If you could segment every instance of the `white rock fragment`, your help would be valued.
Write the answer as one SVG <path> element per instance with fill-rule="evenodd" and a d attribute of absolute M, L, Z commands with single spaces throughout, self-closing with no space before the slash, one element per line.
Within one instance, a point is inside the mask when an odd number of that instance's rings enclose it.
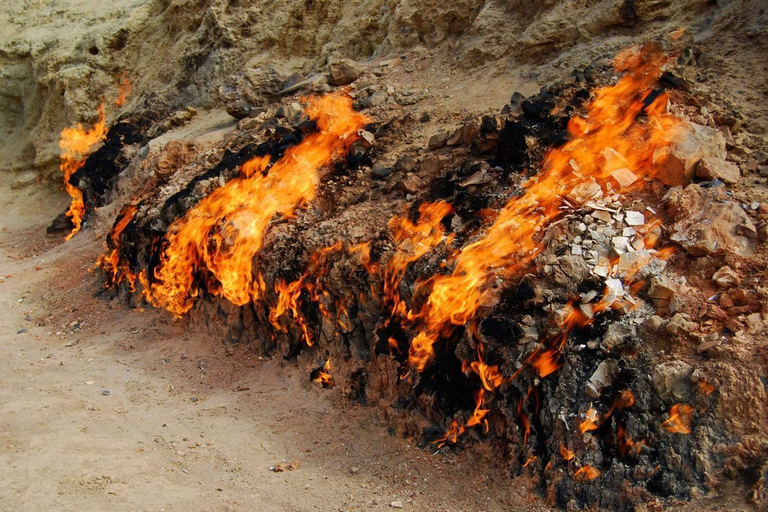
<path fill-rule="evenodd" d="M 633 211 L 627 211 L 625 219 L 626 223 L 630 226 L 640 226 L 645 224 L 644 216 L 641 212 Z"/>
<path fill-rule="evenodd" d="M 603 299 L 606 303 L 610 305 L 620 298 L 624 296 L 625 293 L 623 287 L 622 280 L 613 278 L 607 278 L 606 281 L 606 293 Z"/>
<path fill-rule="evenodd" d="M 579 255 L 579 256 L 583 255 L 583 249 L 581 245 L 577 245 L 575 244 L 571 246 L 571 254 L 574 255 Z"/>
<path fill-rule="evenodd" d="M 628 187 L 634 183 L 640 178 L 627 168 L 623 168 L 615 170 L 611 173 L 611 177 L 623 188 Z"/>
<path fill-rule="evenodd" d="M 632 227 L 624 227 L 622 231 L 622 235 L 626 237 L 630 237 L 635 235 L 636 234 L 636 230 Z"/>

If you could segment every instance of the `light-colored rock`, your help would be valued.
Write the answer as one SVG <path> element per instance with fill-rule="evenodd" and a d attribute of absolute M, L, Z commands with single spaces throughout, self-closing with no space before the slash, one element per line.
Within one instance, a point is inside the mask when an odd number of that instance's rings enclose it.
<path fill-rule="evenodd" d="M 611 386 L 619 371 L 619 366 L 617 361 L 610 359 L 601 362 L 586 384 L 585 391 L 587 395 L 594 399 L 598 399 L 603 388 Z"/>
<path fill-rule="evenodd" d="M 701 256 L 722 251 L 735 253 L 741 255 L 748 255 L 753 253 L 757 231 L 751 219 L 739 205 L 727 199 L 719 197 L 697 185 L 690 185 L 683 189 L 676 189 L 670 194 L 669 204 L 676 221 L 669 239 L 679 244 L 689 253 L 695 256 Z"/>
<path fill-rule="evenodd" d="M 734 270 L 727 266 L 723 266 L 715 272 L 712 278 L 719 287 L 724 288 L 729 288 L 740 284 L 741 280 L 741 276 Z"/>
<path fill-rule="evenodd" d="M 363 67 L 357 62 L 351 59 L 340 59 L 329 62 L 329 84 L 333 86 L 341 86 L 349 84 L 353 82 L 359 77 L 363 70 Z"/>
<path fill-rule="evenodd" d="M 654 389 L 662 400 L 680 402 L 685 401 L 691 396 L 691 381 L 690 377 L 693 372 L 693 367 L 689 364 L 683 361 L 674 361 L 658 365 L 652 374 L 652 382 Z"/>
<path fill-rule="evenodd" d="M 718 179 L 726 183 L 733 184 L 737 183 L 740 178 L 740 171 L 738 166 L 731 162 L 710 157 L 705 157 L 699 161 L 696 167 L 696 176 L 701 179 L 706 180 Z"/>
<path fill-rule="evenodd" d="M 654 157 L 655 161 L 661 164 L 657 170 L 655 177 L 666 185 L 671 186 L 685 185 L 690 183 L 697 165 L 703 158 L 710 157 L 715 159 L 724 160 L 726 156 L 725 138 L 719 130 L 689 122 L 681 122 L 673 133 L 668 147 L 660 149 Z"/>
<path fill-rule="evenodd" d="M 24 188 L 33 184 L 37 181 L 38 175 L 35 171 L 24 171 L 16 176 L 10 184 L 10 188 L 14 190 Z"/>

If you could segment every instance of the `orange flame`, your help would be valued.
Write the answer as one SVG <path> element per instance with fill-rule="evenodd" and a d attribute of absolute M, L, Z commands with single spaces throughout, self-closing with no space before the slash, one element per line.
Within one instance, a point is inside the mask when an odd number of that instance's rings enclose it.
<path fill-rule="evenodd" d="M 587 465 L 581 468 L 575 472 L 573 476 L 574 480 L 579 481 L 585 481 L 592 480 L 596 478 L 601 475 L 601 471 L 596 468 Z"/>
<path fill-rule="evenodd" d="M 95 145 L 105 139 L 107 130 L 104 107 L 103 102 L 98 108 L 99 118 L 92 128 L 86 129 L 79 123 L 74 127 L 66 128 L 62 130 L 59 146 L 62 150 L 60 168 L 64 174 L 64 182 L 67 193 L 71 196 L 72 201 L 66 215 L 71 218 L 73 229 L 65 238 L 69 240 L 80 230 L 85 212 L 85 207 L 82 191 L 69 181 L 72 175 L 84 165 L 87 158 L 91 153 Z"/>
<path fill-rule="evenodd" d="M 626 431 L 622 425 L 617 425 L 617 435 L 619 452 L 625 455 L 633 454 L 638 455 L 641 449 L 644 444 L 644 440 L 635 441 L 626 435 Z"/>
<path fill-rule="evenodd" d="M 433 444 L 438 444 L 438 448 L 442 448 L 445 444 L 450 443 L 454 444 L 458 441 L 458 437 L 466 431 L 465 427 L 459 424 L 458 420 L 454 419 L 451 424 L 449 428 L 443 437 L 434 441 L 433 440 Z"/>
<path fill-rule="evenodd" d="M 326 362 L 322 368 L 317 369 L 314 373 L 313 381 L 321 383 L 324 388 L 332 387 L 335 386 L 335 382 L 331 374 L 331 370 L 330 357 Z"/>
<path fill-rule="evenodd" d="M 674 404 L 670 410 L 669 414 L 670 418 L 660 425 L 670 433 L 690 434 L 693 416 L 693 409 L 690 405 L 684 404 Z"/>
<path fill-rule="evenodd" d="M 466 427 L 471 427 L 484 424 L 486 433 L 489 431 L 488 423 L 485 417 L 490 411 L 489 409 L 482 409 L 484 402 L 484 396 L 485 392 L 482 388 L 475 392 L 475 397 L 476 407 L 472 415 L 466 423 Z"/>
<path fill-rule="evenodd" d="M 444 240 L 445 231 L 442 222 L 443 218 L 451 212 L 451 205 L 443 201 L 433 203 L 425 203 L 419 206 L 419 219 L 415 223 L 407 217 L 393 217 L 388 224 L 394 241 L 399 245 L 384 269 L 384 296 L 390 305 L 392 314 L 404 314 L 406 309 L 405 303 L 400 298 L 399 286 L 407 270 L 409 264 L 413 263 Z"/>
<path fill-rule="evenodd" d="M 543 248 L 537 239 L 548 225 L 560 215 L 560 197 L 566 196 L 576 187 L 595 183 L 602 188 L 620 192 L 641 186 L 645 182 L 636 175 L 654 177 L 654 167 L 662 156 L 677 122 L 676 118 L 666 113 L 667 97 L 662 93 L 649 105 L 644 105 L 644 99 L 660 75 L 664 60 L 657 51 L 630 49 L 619 54 L 614 63 L 617 70 L 626 72 L 617 84 L 598 90 L 585 118 L 572 118 L 567 126 L 572 139 L 562 147 L 549 152 L 539 173 L 525 182 L 525 195 L 511 199 L 501 211 L 483 238 L 463 248 L 457 255 L 453 273 L 433 278 L 431 292 L 424 308 L 418 313 L 422 326 L 412 343 L 409 358 L 410 365 L 421 372 L 434 355 L 433 345 L 456 325 L 464 325 L 483 306 L 489 303 L 494 293 L 489 285 L 496 275 L 509 276 L 519 274 Z M 627 175 L 636 178 L 625 187 Z M 644 120 L 637 120 L 641 114 L 646 114 Z M 621 184 L 615 176 L 621 174 Z"/>
<path fill-rule="evenodd" d="M 133 89 L 133 85 L 128 76 L 127 72 L 122 72 L 118 77 L 118 97 L 115 101 L 115 106 L 123 106 L 126 102 L 127 97 Z"/>
<path fill-rule="evenodd" d="M 599 415 L 595 409 L 590 407 L 590 408 L 585 415 L 585 419 L 582 420 L 579 425 L 579 429 L 582 434 L 589 431 L 596 430 L 598 426 Z"/>
<path fill-rule="evenodd" d="M 107 274 L 106 288 L 108 288 L 119 285 L 124 279 L 128 281 L 132 292 L 134 290 L 136 277 L 126 262 L 121 261 L 121 250 L 122 244 L 121 237 L 122 233 L 135 216 L 138 208 L 134 205 L 126 205 L 121 211 L 115 224 L 108 235 L 112 248 L 110 252 L 101 256 L 97 260 L 96 265 L 104 270 Z"/>
<path fill-rule="evenodd" d="M 698 386 L 697 388 L 699 392 L 703 394 L 708 395 L 712 394 L 715 390 L 715 386 L 703 379 L 698 382 Z"/>
<path fill-rule="evenodd" d="M 564 460 L 569 461 L 573 459 L 575 455 L 575 453 L 567 448 L 561 441 L 560 446 L 560 453 Z"/>
<path fill-rule="evenodd" d="M 163 307 L 178 316 L 190 310 L 200 290 L 196 278 L 203 271 L 209 278 L 209 291 L 240 306 L 259 297 L 261 290 L 253 276 L 253 259 L 261 248 L 268 225 L 275 215 L 290 216 L 296 209 L 310 202 L 314 197 L 320 177 L 319 170 L 328 164 L 354 140 L 358 132 L 368 121 L 367 117 L 353 111 L 351 98 L 338 94 L 330 94 L 319 98 L 313 98 L 307 101 L 307 114 L 317 122 L 318 132 L 309 135 L 298 145 L 287 150 L 284 156 L 272 165 L 267 174 L 263 173 L 270 163 L 269 157 L 257 157 L 243 165 L 242 176 L 235 178 L 202 200 L 182 218 L 174 222 L 168 231 L 160 265 L 154 271 L 154 280 L 147 295 L 154 307 Z"/>

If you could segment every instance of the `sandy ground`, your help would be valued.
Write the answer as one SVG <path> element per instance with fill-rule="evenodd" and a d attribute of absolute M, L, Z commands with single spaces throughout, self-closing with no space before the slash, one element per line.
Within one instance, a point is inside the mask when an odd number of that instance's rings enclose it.
<path fill-rule="evenodd" d="M 472 451 L 432 455 L 434 450 L 391 435 L 372 408 L 334 407 L 324 391 L 289 363 L 257 358 L 244 346 L 229 346 L 195 333 L 161 312 L 134 310 L 96 295 L 99 276 L 88 271 L 100 249 L 101 237 L 86 229 L 67 244 L 45 237 L 45 225 L 67 204 L 64 196 L 43 191 L 1 191 L 0 200 L 6 214 L 0 226 L 0 461 L 0 511 L 74 510 L 188 511 L 199 510 L 390 510 L 400 502 L 405 510 L 545 510 L 523 479 L 512 483 L 501 471 L 482 466 Z M 276 464 L 297 461 L 298 469 L 272 472 Z"/>

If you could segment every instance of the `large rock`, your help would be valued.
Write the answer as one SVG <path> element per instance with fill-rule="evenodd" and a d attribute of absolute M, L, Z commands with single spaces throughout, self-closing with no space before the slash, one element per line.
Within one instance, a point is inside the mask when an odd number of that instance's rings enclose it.
<path fill-rule="evenodd" d="M 655 177 L 667 186 L 677 186 L 689 184 L 699 162 L 706 157 L 715 160 L 724 160 L 727 154 L 725 138 L 719 130 L 689 122 L 681 122 L 671 136 L 668 147 L 654 156 L 662 162 Z"/>
<path fill-rule="evenodd" d="M 740 171 L 738 166 L 734 163 L 719 159 L 710 157 L 706 157 L 701 159 L 696 167 L 696 176 L 701 179 L 708 180 L 718 179 L 726 183 L 733 184 L 738 183 L 740 176 Z"/>
<path fill-rule="evenodd" d="M 697 256 L 716 253 L 722 251 L 743 255 L 750 255 L 754 249 L 757 231 L 752 221 L 739 205 L 719 195 L 717 191 L 706 190 L 697 185 L 690 185 L 684 189 L 673 190 L 669 197 L 670 210 L 676 221 L 672 229 L 670 239 L 679 244 L 690 254 Z"/>
<path fill-rule="evenodd" d="M 357 62 L 351 59 L 342 59 L 329 62 L 329 71 L 330 75 L 329 80 L 329 84 L 335 86 L 341 86 L 349 84 L 356 80 L 359 77 L 363 70 L 362 66 Z"/>

